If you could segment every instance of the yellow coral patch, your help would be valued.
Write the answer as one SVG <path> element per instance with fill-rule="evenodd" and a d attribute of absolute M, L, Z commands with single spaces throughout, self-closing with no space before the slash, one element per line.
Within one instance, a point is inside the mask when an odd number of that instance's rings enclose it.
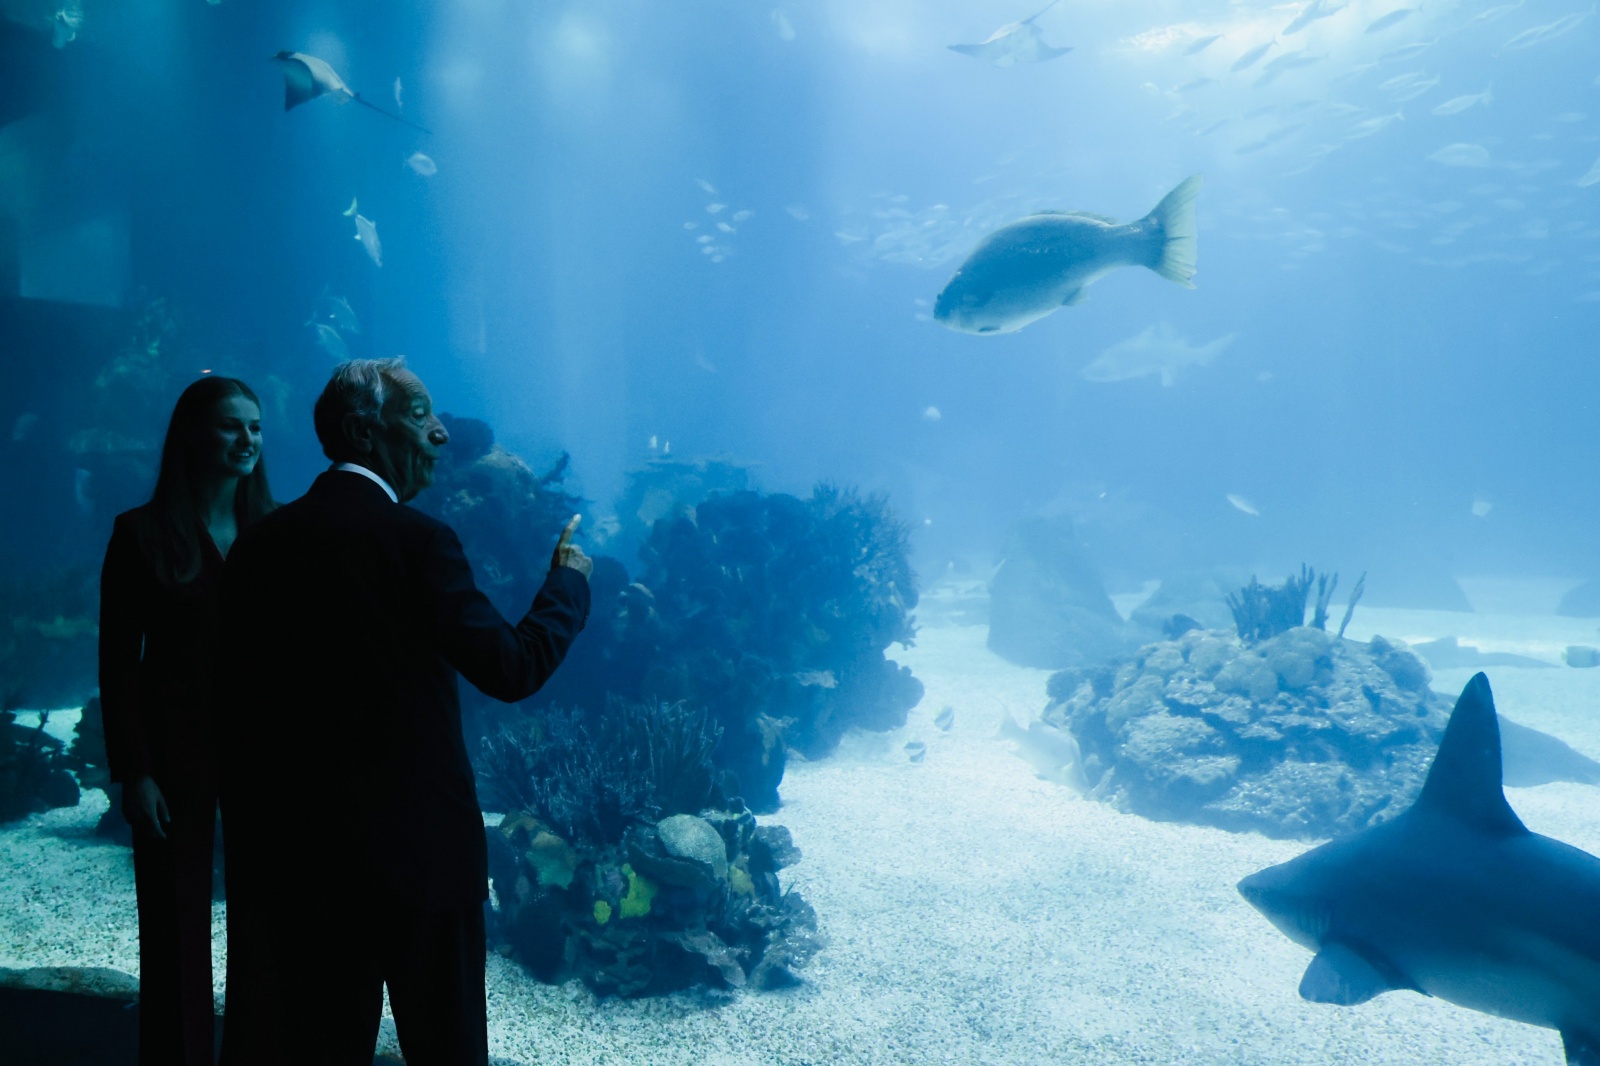
<path fill-rule="evenodd" d="M 658 891 L 657 886 L 646 878 L 636 873 L 629 864 L 624 864 L 621 871 L 629 878 L 629 886 L 627 894 L 620 902 L 620 913 L 622 918 L 642 917 L 650 913 L 652 901 Z"/>
<path fill-rule="evenodd" d="M 746 869 L 739 865 L 733 865 L 729 871 L 729 883 L 732 891 L 738 894 L 749 896 L 754 895 L 754 887 L 752 878 Z"/>
<path fill-rule="evenodd" d="M 605 900 L 597 900 L 594 905 L 593 911 L 596 922 L 601 925 L 605 925 L 610 919 L 612 913 L 612 909 L 609 903 Z"/>

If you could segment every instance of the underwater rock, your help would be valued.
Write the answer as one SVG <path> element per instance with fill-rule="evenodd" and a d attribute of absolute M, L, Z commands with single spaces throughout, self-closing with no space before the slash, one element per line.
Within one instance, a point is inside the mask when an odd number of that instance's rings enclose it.
<path fill-rule="evenodd" d="M 1600 580 L 1590 580 L 1566 592 L 1555 611 L 1560 616 L 1588 618 L 1600 617 Z"/>
<path fill-rule="evenodd" d="M 1363 644 L 1308 627 L 1299 627 L 1251 646 L 1219 631 L 1190 631 L 1176 640 L 1149 645 L 1113 670 L 1063 671 L 1051 677 L 1043 722 L 1069 729 L 1081 747 L 1090 796 L 1153 819 L 1183 821 L 1288 838 L 1323 838 L 1363 829 L 1405 809 L 1420 787 L 1451 711 L 1449 699 L 1429 689 L 1429 668 L 1408 647 L 1379 637 Z M 1507 784 L 1526 785 L 1558 781 L 1600 784 L 1600 764 L 1547 734 L 1501 719 Z"/>
<path fill-rule="evenodd" d="M 677 858 L 694 862 L 708 868 L 716 881 L 725 881 L 728 875 L 726 845 L 723 838 L 709 822 L 695 815 L 679 814 L 664 819 L 657 823 L 656 830 L 663 846 L 668 854 Z"/>
<path fill-rule="evenodd" d="M 989 649 L 1018 665 L 1054 669 L 1106 661 L 1126 654 L 1135 645 L 1068 519 L 1034 517 L 1021 522 L 1009 533 L 1004 559 L 990 583 Z"/>
<path fill-rule="evenodd" d="M 1056 684 L 1043 720 L 1069 729 L 1081 745 L 1091 796 L 1147 817 L 1200 823 L 1280 837 L 1325 837 L 1375 824 L 1416 792 L 1448 715 L 1448 702 L 1427 690 L 1427 667 L 1403 648 L 1380 640 L 1371 647 L 1301 626 L 1249 648 L 1222 632 L 1195 630 L 1174 641 L 1147 646 L 1119 669 L 1108 693 L 1082 679 L 1069 694 Z"/>
<path fill-rule="evenodd" d="M 1184 571 L 1167 576 L 1151 596 L 1131 612 L 1130 621 L 1153 635 L 1162 631 L 1176 615 L 1182 615 L 1198 623 L 1200 629 L 1223 630 L 1232 626 L 1233 620 L 1225 599 L 1249 580 L 1249 572 L 1223 569 L 1210 571 Z"/>

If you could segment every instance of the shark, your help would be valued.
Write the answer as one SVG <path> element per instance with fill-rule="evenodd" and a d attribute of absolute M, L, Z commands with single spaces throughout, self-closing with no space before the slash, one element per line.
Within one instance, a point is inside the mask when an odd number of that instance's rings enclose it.
<path fill-rule="evenodd" d="M 1028 18 L 1002 26 L 981 43 L 949 45 L 949 49 L 965 55 L 986 60 L 999 68 L 1025 62 L 1044 62 L 1064 55 L 1073 49 L 1051 47 L 1044 41 L 1042 31 L 1035 22 L 1061 1 L 1053 0 L 1047 6 Z"/>
<path fill-rule="evenodd" d="M 1316 953 L 1299 986 L 1300 996 L 1314 1002 L 1354 1006 L 1392 990 L 1410 990 L 1475 1010 L 1559 1031 L 1569 1066 L 1600 1066 L 1600 883 L 1600 857 L 1527 829 L 1509 805 L 1503 792 L 1499 725 L 1488 678 L 1479 672 L 1464 686 L 1419 797 L 1407 811 L 1385 822 L 1250 875 L 1237 885 L 1244 898 L 1290 939 Z"/>
<path fill-rule="evenodd" d="M 1192 366 L 1205 366 L 1234 342 L 1236 336 L 1230 333 L 1202 345 L 1193 345 L 1183 337 L 1168 323 L 1163 322 L 1149 327 L 1139 334 L 1113 344 L 1080 371 L 1081 377 L 1092 382 L 1113 382 L 1154 375 L 1159 376 L 1163 386 L 1173 385 L 1180 370 Z"/>

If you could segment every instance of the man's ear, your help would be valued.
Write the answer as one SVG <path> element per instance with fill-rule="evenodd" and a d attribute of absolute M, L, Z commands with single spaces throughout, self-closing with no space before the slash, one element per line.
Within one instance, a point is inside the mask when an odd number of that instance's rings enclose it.
<path fill-rule="evenodd" d="M 342 423 L 343 436 L 350 447 L 356 454 L 369 455 L 373 450 L 372 427 L 356 415 L 352 413 L 344 416 Z"/>

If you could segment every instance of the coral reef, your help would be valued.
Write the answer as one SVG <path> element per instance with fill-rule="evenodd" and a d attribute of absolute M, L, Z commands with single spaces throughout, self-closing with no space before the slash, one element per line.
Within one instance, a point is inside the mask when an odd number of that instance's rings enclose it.
<path fill-rule="evenodd" d="M 687 700 L 706 707 L 724 732 L 716 760 L 736 775 L 742 797 L 757 811 L 775 808 L 787 745 L 811 759 L 828 754 L 852 725 L 879 731 L 900 726 L 922 695 L 922 684 L 883 654 L 891 643 L 909 644 L 915 636 L 909 613 L 918 599 L 907 551 L 908 528 L 891 514 L 886 499 L 821 485 L 805 500 L 788 495 L 739 492 L 710 498 L 686 515 L 658 521 L 644 550 L 644 582 L 659 622 L 655 652 L 641 682 L 642 695 L 665 700 Z"/>
<path fill-rule="evenodd" d="M 71 762 L 60 740 L 45 731 L 50 712 L 42 712 L 37 724 L 24 725 L 19 723 L 14 708 L 0 708 L 0 823 L 54 808 L 76 806 L 80 797 L 78 782 L 69 771 Z"/>
<path fill-rule="evenodd" d="M 688 515 L 701 503 L 712 496 L 750 490 L 752 483 L 752 467 L 727 458 L 671 458 L 663 456 L 649 459 L 643 467 L 630 473 L 623 493 L 616 503 L 616 524 L 604 546 L 608 553 L 624 559 L 636 557 L 658 521 Z"/>
<path fill-rule="evenodd" d="M 593 714 L 619 699 L 628 703 L 683 702 L 704 710 L 720 733 L 713 763 L 736 778 L 728 789 L 759 813 L 775 809 L 789 746 L 812 758 L 831 752 L 847 728 L 894 729 L 922 696 L 922 684 L 883 654 L 892 643 L 911 643 L 917 593 L 908 558 L 908 528 L 892 514 L 885 499 L 821 484 L 808 499 L 724 488 L 748 483 L 747 469 L 731 462 L 662 459 L 634 476 L 620 505 L 624 534 L 612 533 L 607 546 L 623 543 L 652 523 L 639 551 L 644 568 L 636 581 L 619 559 L 598 555 L 590 582 L 593 607 L 585 631 L 558 672 L 525 709 L 579 708 Z M 487 423 L 445 415 L 453 441 L 424 506 L 456 529 L 481 585 L 508 617 L 520 616 L 549 566 L 548 545 L 582 501 L 565 489 L 566 456 L 542 476 L 495 443 Z M 488 702 L 468 694 L 463 707 L 469 736 L 485 734 Z"/>
<path fill-rule="evenodd" d="M 551 548 L 564 524 L 581 508 L 582 499 L 562 488 L 568 473 L 569 457 L 564 453 L 544 475 L 536 474 L 526 461 L 496 444 L 491 427 L 484 421 L 445 414 L 440 417 L 451 437 L 451 445 L 443 450 L 433 490 L 418 497 L 417 506 L 453 526 L 473 567 L 480 587 L 509 617 L 521 617 L 549 566 Z"/>
<path fill-rule="evenodd" d="M 0 628 L 0 706 L 57 708 L 81 706 L 95 690 L 97 677 L 98 585 L 96 573 L 85 565 L 26 577 L 0 580 L 0 617 L 6 624 Z"/>
<path fill-rule="evenodd" d="M 1319 838 L 1363 829 L 1405 809 L 1420 787 L 1449 715 L 1450 701 L 1429 690 L 1429 668 L 1407 649 L 1376 636 L 1369 644 L 1347 640 L 1301 625 L 1249 645 L 1222 631 L 1191 630 L 1176 640 L 1150 644 L 1113 670 L 1063 672 L 1052 678 L 1044 721 L 1069 729 L 1080 743 L 1090 795 L 1150 818 L 1194 822 L 1282 837 Z"/>
<path fill-rule="evenodd" d="M 614 699 L 603 716 L 550 711 L 509 727 L 486 745 L 482 776 L 491 796 L 512 811 L 488 835 L 495 904 L 492 928 L 496 942 L 544 982 L 577 977 L 597 993 L 633 996 L 698 986 L 772 988 L 789 986 L 820 944 L 814 911 L 795 891 L 781 889 L 777 873 L 800 859 L 785 828 L 760 825 L 742 804 L 725 796 L 715 781 L 712 753 L 718 735 L 703 711 L 672 704 L 630 704 Z"/>

